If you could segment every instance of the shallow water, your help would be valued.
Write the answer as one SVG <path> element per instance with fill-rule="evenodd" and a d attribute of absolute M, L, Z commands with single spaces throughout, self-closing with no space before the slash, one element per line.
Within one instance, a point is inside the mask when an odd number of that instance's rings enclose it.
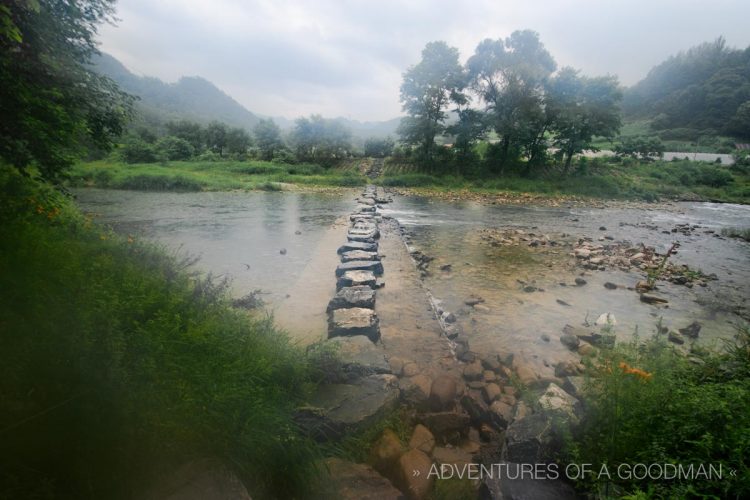
<path fill-rule="evenodd" d="M 472 202 L 451 203 L 416 197 L 399 198 L 383 212 L 398 219 L 407 230 L 413 247 L 434 258 L 425 284 L 443 303 L 446 309 L 456 313 L 461 326 L 469 335 L 472 349 L 480 351 L 511 351 L 552 363 L 561 358 L 559 335 L 566 324 L 577 325 L 592 323 L 603 313 L 612 312 L 618 321 L 615 329 L 619 339 L 626 339 L 636 331 L 643 336 L 654 332 L 660 317 L 663 324 L 673 329 L 685 327 L 694 320 L 702 322 L 701 341 L 708 344 L 736 333 L 733 324 L 741 318 L 727 310 L 729 305 L 746 305 L 750 284 L 750 244 L 736 240 L 719 238 L 703 231 L 750 226 L 750 207 L 702 203 L 680 204 L 657 208 L 613 208 L 599 209 L 485 205 Z M 644 243 L 664 253 L 673 242 L 680 242 L 679 252 L 669 260 L 720 277 L 705 288 L 689 288 L 664 282 L 659 282 L 659 293 L 669 299 L 669 307 L 658 307 L 640 303 L 638 293 L 628 289 L 644 276 L 639 272 L 605 271 L 586 272 L 587 286 L 571 286 L 583 270 L 575 266 L 570 247 L 531 249 L 525 246 L 492 247 L 479 237 L 483 228 L 519 229 L 539 235 L 566 233 L 574 237 L 592 237 L 595 241 L 606 235 L 635 244 Z M 478 311 L 463 303 L 472 294 L 482 296 L 488 310 Z M 691 234 L 665 233 L 681 222 L 700 226 Z M 525 282 L 541 288 L 543 292 L 525 293 L 523 289 Z M 608 280 L 624 287 L 609 291 L 602 285 Z M 439 270 L 448 263 L 451 271 Z M 543 333 L 552 339 L 548 342 L 542 339 Z"/>
<path fill-rule="evenodd" d="M 750 283 L 750 244 L 736 240 L 718 238 L 704 232 L 729 227 L 750 227 L 750 207 L 701 203 L 675 204 L 667 207 L 599 209 L 485 205 L 472 202 L 453 203 L 416 197 L 397 197 L 382 212 L 397 219 L 410 235 L 412 246 L 435 258 L 424 286 L 457 314 L 460 326 L 468 333 L 472 349 L 480 351 L 513 351 L 550 364 L 565 356 L 557 339 L 565 324 L 593 323 L 601 313 L 610 312 L 616 316 L 618 338 L 627 339 L 636 329 L 643 334 L 652 333 L 659 318 L 670 328 L 682 328 L 694 320 L 702 322 L 701 341 L 708 343 L 734 335 L 733 323 L 739 319 L 729 306 L 746 305 Z M 198 269 L 231 278 L 232 295 L 239 297 L 258 288 L 281 324 L 297 337 L 309 341 L 325 335 L 325 305 L 336 287 L 333 272 L 338 261 L 335 250 L 345 239 L 346 219 L 342 219 L 353 207 L 354 192 L 341 195 L 284 192 L 220 193 L 153 193 L 88 189 L 76 191 L 81 208 L 122 232 L 162 243 L 171 250 L 199 256 Z M 575 267 L 569 248 L 557 247 L 533 251 L 526 247 L 491 247 L 479 237 L 483 228 L 516 228 L 537 233 L 561 233 L 597 239 L 605 235 L 637 244 L 642 242 L 664 252 L 674 241 L 681 242 L 679 253 L 670 260 L 719 276 L 705 288 L 688 288 L 661 282 L 659 293 L 670 300 L 668 308 L 641 304 L 636 293 L 628 289 L 607 290 L 602 285 L 607 281 L 631 288 L 643 275 L 618 271 L 587 272 L 585 287 L 570 286 L 582 270 Z M 470 294 L 483 296 L 488 311 L 477 311 L 463 304 Z M 663 233 L 681 222 L 701 226 L 691 234 Z M 524 293 L 518 280 L 543 288 L 543 292 Z M 443 264 L 452 264 L 452 271 L 439 271 Z M 388 259 L 384 260 L 388 282 Z M 559 305 L 558 298 L 571 306 Z"/>

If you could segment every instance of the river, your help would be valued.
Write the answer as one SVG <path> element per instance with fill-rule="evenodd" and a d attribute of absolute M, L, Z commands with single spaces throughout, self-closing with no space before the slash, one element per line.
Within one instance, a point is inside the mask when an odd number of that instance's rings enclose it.
<path fill-rule="evenodd" d="M 713 344 L 734 334 L 734 324 L 747 314 L 750 280 L 750 244 L 717 236 L 723 227 L 750 227 L 750 207 L 730 204 L 685 203 L 597 208 L 487 205 L 475 202 L 446 202 L 425 198 L 396 196 L 394 202 L 384 208 L 383 214 L 397 219 L 407 232 L 410 246 L 434 258 L 423 284 L 455 314 L 462 329 L 468 333 L 473 349 L 490 352 L 516 352 L 544 363 L 554 363 L 561 345 L 556 340 L 565 324 L 580 325 L 608 311 L 616 316 L 618 337 L 625 340 L 637 330 L 642 336 L 653 332 L 658 321 L 674 330 L 697 320 L 703 325 L 699 342 Z M 197 265 L 200 270 L 231 279 L 231 294 L 237 298 L 260 288 L 268 309 L 291 335 L 309 342 L 325 334 L 325 304 L 334 292 L 333 270 L 338 262 L 335 250 L 345 239 L 346 216 L 352 209 L 355 190 L 344 195 L 289 192 L 162 193 L 84 189 L 75 191 L 80 207 L 117 231 L 164 245 L 169 251 L 201 257 Z M 706 286 L 693 288 L 661 282 L 658 291 L 670 301 L 666 308 L 641 303 L 637 293 L 627 289 L 644 276 L 640 273 L 615 270 L 585 272 L 586 286 L 572 286 L 582 272 L 566 247 L 530 248 L 525 245 L 499 248 L 488 245 L 482 236 L 486 229 L 515 229 L 542 235 L 565 234 L 573 238 L 590 237 L 594 242 L 605 237 L 650 245 L 663 252 L 676 241 L 681 245 L 671 260 L 719 277 Z M 463 302 L 472 294 L 484 298 L 483 308 L 474 309 Z M 670 231 L 678 224 L 691 224 L 688 234 Z M 527 293 L 523 288 L 530 283 L 542 291 Z M 604 288 L 606 281 L 620 285 L 615 291 Z M 385 259 L 387 281 L 389 261 Z"/>

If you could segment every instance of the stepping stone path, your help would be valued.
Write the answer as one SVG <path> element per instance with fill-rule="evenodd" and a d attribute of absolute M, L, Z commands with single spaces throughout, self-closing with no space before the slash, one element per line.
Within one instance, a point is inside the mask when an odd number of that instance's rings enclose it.
<path fill-rule="evenodd" d="M 375 290 L 378 286 L 378 277 L 383 275 L 384 270 L 378 251 L 378 240 L 380 236 L 378 225 L 381 218 L 377 211 L 377 187 L 368 185 L 357 200 L 359 204 L 349 218 L 350 225 L 347 235 L 347 241 L 338 250 L 341 262 L 335 271 L 337 282 L 337 294 L 328 304 L 329 321 L 328 338 L 364 335 L 375 343 L 380 339 L 379 320 L 375 311 Z"/>

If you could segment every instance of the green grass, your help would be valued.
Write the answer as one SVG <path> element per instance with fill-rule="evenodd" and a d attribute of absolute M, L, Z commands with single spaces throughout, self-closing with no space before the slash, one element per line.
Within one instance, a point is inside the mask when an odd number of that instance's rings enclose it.
<path fill-rule="evenodd" d="M 115 235 L 83 218 L 72 203 L 51 188 L 37 184 L 4 167 L 0 172 L 0 225 L 4 228 L 0 244 L 0 498 L 139 498 L 151 480 L 193 457 L 217 456 L 237 468 L 254 498 L 302 496 L 313 477 L 317 448 L 302 435 L 292 420 L 293 411 L 304 399 L 315 377 L 310 361 L 267 319 L 254 319 L 230 306 L 223 284 L 189 272 L 185 262 L 151 246 Z"/>
<path fill-rule="evenodd" d="M 569 462 L 593 464 L 595 472 L 605 463 L 612 473 L 612 481 L 590 479 L 579 485 L 606 498 L 619 497 L 629 492 L 643 498 L 747 498 L 750 493 L 750 414 L 747 410 L 750 399 L 750 333 L 747 326 L 738 326 L 736 341 L 727 343 L 723 352 L 693 350 L 689 358 L 674 349 L 662 334 L 641 342 L 637 337 L 631 342 L 602 352 L 594 362 L 590 362 L 584 400 L 586 408 L 584 418 L 574 440 L 568 442 Z M 618 478 L 616 472 L 619 464 L 646 464 L 721 464 L 726 476 L 720 480 L 644 480 Z M 736 478 L 728 476 L 730 470 L 737 470 Z"/>
<path fill-rule="evenodd" d="M 70 173 L 69 185 L 77 187 L 85 186 L 118 189 L 170 191 L 275 190 L 281 189 L 282 184 L 294 184 L 308 186 L 341 187 L 362 186 L 367 180 L 348 164 L 338 168 L 324 168 L 317 165 L 305 164 L 281 164 L 259 161 L 232 161 L 220 162 L 198 161 L 170 162 L 163 164 L 131 164 L 107 161 L 97 161 L 77 164 Z"/>
<path fill-rule="evenodd" d="M 650 120 L 635 120 L 624 123 L 619 133 L 619 137 L 631 137 L 640 136 L 660 138 L 665 147 L 666 151 L 680 152 L 721 153 L 733 153 L 735 140 L 729 137 L 710 134 L 701 136 L 699 131 L 688 129 L 676 129 L 656 131 L 650 129 Z M 602 150 L 612 150 L 619 141 L 617 137 L 613 141 L 603 138 L 594 138 L 593 147 Z"/>
<path fill-rule="evenodd" d="M 381 185 L 393 187 L 426 188 L 438 190 L 457 190 L 466 189 L 477 193 L 512 192 L 535 193 L 551 196 L 568 195 L 604 198 L 654 201 L 658 199 L 698 199 L 727 202 L 750 203 L 750 176 L 744 168 L 729 168 L 708 163 L 683 161 L 642 163 L 628 159 L 581 159 L 569 175 L 563 175 L 556 171 L 541 172 L 530 178 L 513 175 L 499 176 L 481 172 L 480 167 L 463 175 L 448 174 L 436 175 L 421 173 L 417 167 L 404 162 L 394 162 L 387 164 L 383 177 L 377 180 Z"/>

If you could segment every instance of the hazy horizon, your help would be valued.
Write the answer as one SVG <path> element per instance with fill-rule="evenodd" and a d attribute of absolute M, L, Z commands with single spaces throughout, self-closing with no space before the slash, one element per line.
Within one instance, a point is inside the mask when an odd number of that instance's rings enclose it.
<path fill-rule="evenodd" d="M 304 2 L 167 0 L 156 3 L 140 0 L 120 0 L 117 5 L 118 26 L 104 25 L 100 31 L 101 50 L 117 58 L 133 73 L 173 82 L 184 76 L 199 76 L 209 80 L 249 110 L 262 115 L 292 118 L 313 113 L 366 121 L 389 120 L 402 114 L 398 95 L 403 71 L 420 60 L 420 52 L 428 41 L 443 40 L 459 49 L 462 62 L 471 56 L 477 44 L 484 38 L 504 38 L 517 29 L 535 30 L 559 66 L 573 66 L 588 75 L 616 74 L 623 85 L 631 85 L 643 78 L 654 65 L 697 44 L 724 36 L 728 45 L 743 48 L 750 45 L 750 32 L 745 28 L 749 10 L 743 2 L 732 0 L 712 2 L 647 2 L 639 0 L 606 4 L 592 0 L 560 0 L 534 3 L 478 1 L 459 8 L 445 1 L 418 1 L 403 5 L 387 0 L 376 5 L 359 1 L 340 2 L 324 0 L 313 5 Z"/>

